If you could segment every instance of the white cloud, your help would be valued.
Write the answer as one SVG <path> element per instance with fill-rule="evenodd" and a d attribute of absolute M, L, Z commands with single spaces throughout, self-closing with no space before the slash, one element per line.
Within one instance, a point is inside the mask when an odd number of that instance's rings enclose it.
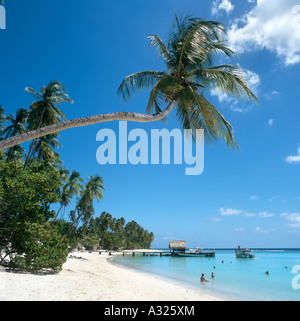
<path fill-rule="evenodd" d="M 242 210 L 239 210 L 230 208 L 228 209 L 222 208 L 219 210 L 220 214 L 220 215 L 225 216 L 227 216 L 238 215 L 242 213 Z"/>
<path fill-rule="evenodd" d="M 261 227 L 256 227 L 255 231 L 261 233 L 269 233 L 271 230 L 262 229 Z"/>
<path fill-rule="evenodd" d="M 213 16 L 218 15 L 222 12 L 220 11 L 224 11 L 228 14 L 234 9 L 234 5 L 228 0 L 215 0 L 213 3 L 211 13 Z"/>
<path fill-rule="evenodd" d="M 271 94 L 276 96 L 280 94 L 281 93 L 275 90 L 273 90 Z"/>
<path fill-rule="evenodd" d="M 249 199 L 253 201 L 257 200 L 260 198 L 258 196 L 254 196 L 254 195 L 249 198 Z"/>
<path fill-rule="evenodd" d="M 249 70 L 245 70 L 246 78 L 246 82 L 247 80 L 248 85 L 252 92 L 256 95 L 258 94 L 258 89 L 261 83 L 260 78 L 258 74 L 254 72 Z"/>
<path fill-rule="evenodd" d="M 244 228 L 235 228 L 235 231 L 238 232 L 244 232 Z"/>
<path fill-rule="evenodd" d="M 219 211 L 221 216 L 236 216 L 241 214 L 245 217 L 256 217 L 256 216 L 260 218 L 270 218 L 275 216 L 277 214 L 270 213 L 266 211 L 262 211 L 257 213 L 254 213 L 236 209 L 230 208 L 220 208 Z"/>
<path fill-rule="evenodd" d="M 298 154 L 296 155 L 290 155 L 285 158 L 285 160 L 286 162 L 291 164 L 294 163 L 300 163 L 300 146 L 297 151 Z"/>
<path fill-rule="evenodd" d="M 272 100 L 278 97 L 281 93 L 275 90 L 271 91 L 273 92 L 266 93 L 263 95 L 267 98 L 265 99 Z"/>
<path fill-rule="evenodd" d="M 291 12 L 295 6 L 299 4 L 299 0 L 258 0 L 252 10 L 239 19 L 236 19 L 229 29 L 228 36 L 230 47 L 238 53 L 248 52 L 265 49 L 277 54 L 278 57 L 282 58 L 286 65 L 292 65 L 300 62 L 300 37 L 299 12 Z"/>
<path fill-rule="evenodd" d="M 293 213 L 284 213 L 280 215 L 285 218 L 289 227 L 296 228 L 300 228 L 300 213 L 297 212 Z"/>
<path fill-rule="evenodd" d="M 269 198 L 268 201 L 271 202 L 278 200 L 280 200 L 281 199 L 282 201 L 281 196 L 273 196 Z"/>
<path fill-rule="evenodd" d="M 268 122 L 269 127 L 270 126 L 273 126 L 275 119 L 270 119 Z"/>
<path fill-rule="evenodd" d="M 258 217 L 265 218 L 269 218 L 274 216 L 276 215 L 265 211 L 264 212 L 260 212 L 258 215 L 260 216 Z"/>

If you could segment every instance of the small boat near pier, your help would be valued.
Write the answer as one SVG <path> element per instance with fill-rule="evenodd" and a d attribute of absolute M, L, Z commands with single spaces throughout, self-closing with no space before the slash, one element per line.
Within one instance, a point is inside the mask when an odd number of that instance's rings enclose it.
<path fill-rule="evenodd" d="M 178 257 L 215 257 L 215 251 L 199 249 L 193 250 L 188 250 L 187 252 L 187 246 L 186 241 L 170 241 L 169 246 L 170 251 L 171 249 L 171 256 Z"/>

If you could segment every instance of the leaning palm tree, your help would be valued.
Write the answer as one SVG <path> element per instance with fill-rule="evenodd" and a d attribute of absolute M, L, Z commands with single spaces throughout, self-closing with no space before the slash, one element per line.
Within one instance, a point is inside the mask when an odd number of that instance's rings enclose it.
<path fill-rule="evenodd" d="M 229 57 L 236 54 L 225 45 L 225 28 L 221 23 L 188 17 L 181 18 L 176 15 L 175 20 L 172 26 L 167 44 L 163 42 L 159 36 L 155 35 L 149 36 L 150 44 L 157 49 L 159 55 L 166 64 L 166 71 L 146 71 L 138 72 L 125 78 L 120 87 L 118 92 L 123 95 L 125 101 L 138 91 L 145 89 L 152 89 L 146 110 L 147 114 L 153 112 L 160 113 L 166 105 L 177 101 L 177 116 L 182 125 L 183 129 L 192 129 L 194 134 L 196 129 L 204 129 L 206 139 L 213 139 L 224 138 L 228 146 L 237 146 L 233 136 L 233 130 L 231 126 L 221 114 L 206 98 L 204 94 L 209 89 L 216 88 L 228 95 L 240 97 L 246 96 L 251 100 L 258 100 L 247 86 L 244 72 L 240 67 L 227 64 L 215 66 L 214 61 L 216 54 L 221 53 Z"/>
<path fill-rule="evenodd" d="M 60 104 L 65 102 L 74 103 L 65 92 L 66 90 L 64 86 L 60 82 L 56 81 L 52 81 L 46 86 L 40 88 L 39 92 L 30 87 L 26 87 L 25 90 L 34 96 L 38 100 L 31 104 L 30 109 L 28 120 L 28 126 L 29 130 L 37 130 L 43 127 L 61 122 L 66 120 L 64 113 L 55 105 Z M 35 153 L 37 146 L 38 141 L 36 137 L 32 142 L 30 146 L 29 152 L 25 163 L 25 167 L 27 166 L 30 160 Z"/>
<path fill-rule="evenodd" d="M 147 114 L 141 114 L 126 112 L 120 112 L 76 119 L 55 124 L 33 131 L 26 135 L 0 142 L 0 150 L 17 144 L 49 134 L 75 127 L 79 127 L 108 121 L 121 120 L 140 122 L 151 122 L 165 119 L 177 104 L 177 115 L 184 128 L 198 129 L 204 129 L 208 138 L 216 139 L 220 137 L 224 138 L 229 146 L 236 146 L 231 126 L 213 105 L 204 96 L 205 90 L 216 88 L 226 94 L 257 101 L 256 97 L 248 87 L 245 76 L 240 67 L 227 64 L 215 66 L 214 61 L 215 56 L 220 53 L 229 57 L 235 56 L 234 52 L 227 47 L 225 40 L 225 29 L 223 25 L 217 22 L 187 16 L 181 18 L 176 15 L 166 44 L 156 35 L 150 36 L 150 44 L 157 48 L 159 56 L 166 62 L 166 70 L 161 72 L 155 71 L 139 72 L 125 78 L 118 91 L 126 99 L 139 90 L 146 89 L 151 89 L 150 98 L 146 110 Z M 150 114 L 153 110 L 155 114 Z"/>

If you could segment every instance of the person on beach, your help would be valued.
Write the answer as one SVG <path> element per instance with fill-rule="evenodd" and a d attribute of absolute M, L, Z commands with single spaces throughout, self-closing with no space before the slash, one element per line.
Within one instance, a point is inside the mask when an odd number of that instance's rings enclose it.
<path fill-rule="evenodd" d="M 213 271 L 211 274 L 211 278 L 214 279 L 214 276 L 215 278 Z"/>
<path fill-rule="evenodd" d="M 202 283 L 205 282 L 210 282 L 204 278 L 204 274 L 203 272 L 201 277 L 200 280 Z"/>

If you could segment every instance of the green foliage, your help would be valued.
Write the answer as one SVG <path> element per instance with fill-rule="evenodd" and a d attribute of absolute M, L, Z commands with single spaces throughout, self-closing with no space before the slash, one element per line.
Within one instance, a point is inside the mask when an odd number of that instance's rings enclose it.
<path fill-rule="evenodd" d="M 128 249 L 140 248 L 144 248 L 149 249 L 154 239 L 154 236 L 152 232 L 150 233 L 146 230 L 143 229 L 137 222 L 133 221 L 127 223 L 124 230 L 125 240 L 125 247 Z"/>
<path fill-rule="evenodd" d="M 60 270 L 67 257 L 68 250 L 66 241 L 60 240 L 60 234 L 52 228 L 47 222 L 55 216 L 55 211 L 50 209 L 50 205 L 59 201 L 56 191 L 60 187 L 59 176 L 59 172 L 46 163 L 32 163 L 25 171 L 20 163 L 0 161 L 0 168 L 0 264 L 6 256 L 10 259 L 10 265 L 21 268 L 37 271 L 43 269 L 52 269 L 54 272 Z M 3 257 L 1 253 L 5 253 Z"/>
<path fill-rule="evenodd" d="M 154 47 L 166 66 L 166 71 L 161 72 L 155 71 L 144 71 L 135 73 L 125 78 L 119 88 L 118 93 L 122 95 L 125 101 L 140 90 L 151 90 L 146 113 L 159 113 L 164 109 L 166 104 L 177 102 L 177 116 L 182 125 L 183 129 L 193 129 L 195 139 L 195 129 L 204 129 L 206 140 L 215 140 L 223 138 L 229 147 L 238 147 L 233 136 L 233 128 L 220 113 L 204 96 L 204 91 L 216 89 L 225 94 L 239 98 L 246 98 L 252 101 L 259 101 L 248 87 L 244 70 L 238 66 L 228 65 L 214 66 L 214 59 L 220 54 L 230 57 L 236 57 L 235 53 L 225 44 L 226 37 L 225 28 L 221 23 L 188 16 L 182 17 L 175 15 L 175 20 L 168 35 L 167 45 L 156 35 L 149 36 L 150 45 Z"/>
<path fill-rule="evenodd" d="M 142 248 L 146 249 L 150 248 L 155 236 L 143 228 L 139 224 L 134 221 L 129 222 L 125 225 L 125 218 L 115 219 L 110 213 L 102 212 L 100 216 L 89 221 L 89 224 L 84 224 L 78 231 L 78 236 L 85 247 L 89 248 L 95 246 L 97 242 L 100 238 L 100 246 L 106 249 L 118 249 L 124 247 L 127 249 L 131 249 Z M 91 240 L 93 241 L 93 245 L 91 245 Z"/>
<path fill-rule="evenodd" d="M 51 221 L 51 227 L 55 229 L 56 231 L 60 236 L 60 238 L 68 231 L 72 224 L 71 222 L 68 222 L 62 219 L 54 221 Z M 77 247 L 78 243 L 78 240 L 77 233 L 72 233 L 74 234 L 69 234 L 67 238 L 64 238 L 67 242 L 70 247 L 73 248 Z"/>
<path fill-rule="evenodd" d="M 22 165 L 12 162 L 8 163 L 0 162 L 0 218 L 4 218 L 8 221 L 15 221 L 24 222 L 28 221 L 33 222 L 43 223 L 54 217 L 55 212 L 50 210 L 50 205 L 59 201 L 56 191 L 60 184 L 58 171 L 49 166 L 45 163 L 34 163 L 26 170 L 23 169 Z"/>
<path fill-rule="evenodd" d="M 19 246 L 15 250 L 17 251 L 10 263 L 11 266 L 23 269 L 35 271 L 41 271 L 45 269 L 49 270 L 50 269 L 54 272 L 60 271 L 68 256 L 68 245 L 66 240 L 61 240 L 58 232 L 52 229 L 50 223 L 39 224 L 26 222 L 22 227 L 18 234 L 18 242 Z"/>

